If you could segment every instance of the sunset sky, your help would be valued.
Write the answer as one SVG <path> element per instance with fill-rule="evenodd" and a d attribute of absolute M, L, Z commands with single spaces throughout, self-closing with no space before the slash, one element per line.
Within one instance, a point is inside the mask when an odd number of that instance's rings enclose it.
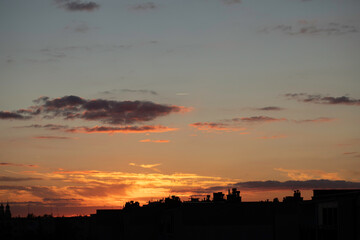
<path fill-rule="evenodd" d="M 59 215 L 88 214 L 101 207 L 119 208 L 131 199 L 142 203 L 176 194 L 185 200 L 194 195 L 201 196 L 236 186 L 240 190 L 244 201 L 266 200 L 291 194 L 293 189 L 301 189 L 305 198 L 309 200 L 312 188 L 360 188 L 360 0 L 96 0 L 92 2 L 80 0 L 0 0 L 0 202 L 11 202 L 13 214 L 25 216 L 29 211 L 37 215 L 52 212 Z"/>

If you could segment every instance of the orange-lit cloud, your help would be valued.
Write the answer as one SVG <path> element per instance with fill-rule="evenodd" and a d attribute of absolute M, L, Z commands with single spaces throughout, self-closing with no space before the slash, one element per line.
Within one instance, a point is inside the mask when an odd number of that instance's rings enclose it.
<path fill-rule="evenodd" d="M 230 132 L 241 131 L 246 130 L 246 128 L 240 127 L 230 126 L 230 125 L 225 123 L 207 122 L 198 122 L 188 125 L 196 128 L 201 131 L 209 131 L 207 132 L 216 131 L 221 131 Z"/>
<path fill-rule="evenodd" d="M 146 139 L 142 139 L 144 140 L 140 140 L 139 142 L 146 143 L 168 143 L 171 141 L 169 140 L 156 140 Z"/>
<path fill-rule="evenodd" d="M 331 173 L 320 170 L 313 170 L 309 169 L 305 170 L 301 169 L 290 169 L 276 168 L 273 170 L 279 171 L 285 173 L 290 179 L 295 180 L 301 180 L 301 181 L 313 179 L 318 180 L 322 179 L 333 180 L 342 180 L 342 179 L 337 172 L 333 172 Z"/>
<path fill-rule="evenodd" d="M 159 133 L 173 131 L 179 130 L 176 128 L 170 128 L 165 126 L 159 125 L 153 126 L 147 125 L 145 126 L 135 126 L 113 127 L 104 126 L 86 127 L 78 127 L 65 130 L 68 132 L 75 133 L 107 133 L 111 134 L 118 133 L 148 133 L 150 132 L 155 133 Z"/>

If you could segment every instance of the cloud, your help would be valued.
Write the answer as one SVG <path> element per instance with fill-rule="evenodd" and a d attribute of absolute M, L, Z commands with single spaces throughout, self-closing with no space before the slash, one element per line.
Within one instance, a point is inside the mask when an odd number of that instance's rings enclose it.
<path fill-rule="evenodd" d="M 0 182 L 14 182 L 25 181 L 42 180 L 42 178 L 25 177 L 14 177 L 0 176 Z"/>
<path fill-rule="evenodd" d="M 18 164 L 14 163 L 0 162 L 0 166 L 9 166 L 24 167 L 38 167 L 37 165 L 29 164 Z"/>
<path fill-rule="evenodd" d="M 275 168 L 274 170 L 286 173 L 287 176 L 293 180 L 301 180 L 301 181 L 313 179 L 317 180 L 321 179 L 336 180 L 341 180 L 337 172 L 330 173 L 320 170 L 315 170 L 309 169 L 311 170 L 295 169 L 291 169 Z"/>
<path fill-rule="evenodd" d="M 20 120 L 25 120 L 31 118 L 28 116 L 24 116 L 18 113 L 13 112 L 1 111 L 0 112 L 0 119 L 6 119 L 6 120 L 8 119 L 13 120 L 11 119 Z"/>
<path fill-rule="evenodd" d="M 287 138 L 287 136 L 285 135 L 276 135 L 272 136 L 263 136 L 258 138 L 261 139 L 266 140 L 273 139 L 278 139 Z"/>
<path fill-rule="evenodd" d="M 225 4 L 230 5 L 234 4 L 238 4 L 242 3 L 242 0 L 220 0 Z"/>
<path fill-rule="evenodd" d="M 288 93 L 284 95 L 289 99 L 291 99 L 296 100 L 300 102 L 313 103 L 319 104 L 338 105 L 355 105 L 360 106 L 360 99 L 354 99 L 346 96 L 334 97 L 328 96 L 324 96 L 319 94 L 317 95 L 313 95 L 305 93 Z"/>
<path fill-rule="evenodd" d="M 159 133 L 173 131 L 179 130 L 176 128 L 171 128 L 160 125 L 154 126 L 145 125 L 147 126 L 135 126 L 113 127 L 104 126 L 86 127 L 82 127 L 70 128 L 66 130 L 66 132 L 77 133 L 107 133 L 111 134 L 118 133 L 150 133 L 148 132 Z"/>
<path fill-rule="evenodd" d="M 32 138 L 37 139 L 43 139 L 58 140 L 64 140 L 75 139 L 70 137 L 56 136 L 36 136 Z"/>
<path fill-rule="evenodd" d="M 135 90 L 137 89 L 115 89 L 108 91 L 104 91 L 100 93 L 107 94 L 111 94 L 119 92 L 130 93 L 136 93 L 145 94 L 158 95 L 158 93 L 156 91 L 143 89 Z"/>
<path fill-rule="evenodd" d="M 146 2 L 148 3 L 142 3 L 131 6 L 131 9 L 134 10 L 147 10 L 156 9 L 158 7 L 155 3 L 151 2 Z"/>
<path fill-rule="evenodd" d="M 96 9 L 100 8 L 100 5 L 94 2 L 82 2 L 79 0 L 55 0 L 55 2 L 58 6 L 59 7 L 69 11 L 88 11 L 88 12 L 96 10 Z"/>
<path fill-rule="evenodd" d="M 276 111 L 283 110 L 283 108 L 274 106 L 266 106 L 268 107 L 258 108 L 255 110 L 270 111 Z"/>
<path fill-rule="evenodd" d="M 264 116 L 255 116 L 251 117 L 235 118 L 232 120 L 236 122 L 239 121 L 251 123 L 257 123 L 270 122 L 274 122 L 287 121 L 287 119 L 285 118 L 275 118 Z"/>
<path fill-rule="evenodd" d="M 141 167 L 139 168 L 149 169 L 153 170 L 157 172 L 160 172 L 160 170 L 155 167 L 162 165 L 160 163 L 154 164 L 141 164 L 129 163 L 130 166 Z"/>
<path fill-rule="evenodd" d="M 295 120 L 294 122 L 299 123 L 322 123 L 335 121 L 337 119 L 333 118 L 322 117 L 314 119 L 299 120 Z"/>
<path fill-rule="evenodd" d="M 201 131 L 209 131 L 207 132 L 216 131 L 223 131 L 228 132 L 241 131 L 246 130 L 246 129 L 242 127 L 237 127 L 229 125 L 231 124 L 212 122 L 195 122 L 197 123 L 189 124 L 189 126 L 196 128 Z"/>
<path fill-rule="evenodd" d="M 87 23 L 83 22 L 79 22 L 81 23 L 76 23 L 70 24 L 64 28 L 67 30 L 73 31 L 79 33 L 84 33 L 89 31 L 90 29 L 90 28 Z M 59 55 L 61 56 L 65 56 L 65 54 L 63 53 L 61 54 Z"/>
<path fill-rule="evenodd" d="M 47 124 L 43 125 L 37 124 L 32 124 L 32 125 L 16 127 L 14 128 L 42 128 L 50 130 L 60 130 L 69 128 L 69 127 L 65 125 L 53 124 Z"/>
<path fill-rule="evenodd" d="M 145 140 L 141 140 L 138 142 L 145 143 L 168 143 L 171 141 L 169 140 L 158 140 L 144 139 Z"/>
<path fill-rule="evenodd" d="M 262 32 L 278 31 L 288 35 L 342 35 L 354 33 L 358 33 L 358 28 L 355 26 L 345 24 L 337 23 L 333 23 L 335 22 L 320 25 L 316 21 L 312 21 L 300 20 L 297 24 L 291 25 L 282 24 L 274 27 L 268 27 L 263 29 Z"/>
<path fill-rule="evenodd" d="M 29 119 L 33 114 L 40 115 L 44 118 L 52 118 L 61 117 L 66 120 L 81 119 L 91 121 L 98 121 L 111 124 L 130 124 L 154 120 L 156 118 L 168 115 L 171 113 L 184 113 L 192 110 L 193 109 L 181 106 L 158 104 L 148 101 L 120 101 L 97 99 L 88 100 L 77 96 L 66 96 L 58 98 L 52 99 L 46 97 L 42 97 L 33 101 L 38 104 L 27 109 L 17 110 L 21 111 L 22 115 L 14 115 L 7 112 L 1 112 L 3 116 L 3 119 L 16 118 Z"/>

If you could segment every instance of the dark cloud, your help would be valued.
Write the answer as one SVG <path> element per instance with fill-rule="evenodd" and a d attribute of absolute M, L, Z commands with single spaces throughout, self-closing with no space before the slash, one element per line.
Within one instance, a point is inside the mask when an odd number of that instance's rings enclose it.
<path fill-rule="evenodd" d="M 77 96 L 66 96 L 54 99 L 50 99 L 47 97 L 42 97 L 34 101 L 39 105 L 33 106 L 26 110 L 22 110 L 23 114 L 13 115 L 6 112 L 2 112 L 4 116 L 2 119 L 12 119 L 8 116 L 16 117 L 18 119 L 29 119 L 30 117 L 24 115 L 36 115 L 41 114 L 43 118 L 52 118 L 61 117 L 65 119 L 80 119 L 92 121 L 99 121 L 111 124 L 131 124 L 153 120 L 158 117 L 168 115 L 175 112 L 183 112 L 190 111 L 190 109 L 181 106 L 158 104 L 148 101 L 119 101 L 99 99 L 88 100 Z"/>
<path fill-rule="evenodd" d="M 25 181 L 42 180 L 42 178 L 25 177 L 14 177 L 0 176 L 0 182 L 12 182 Z"/>
<path fill-rule="evenodd" d="M 360 106 L 360 99 L 354 99 L 347 96 L 333 97 L 329 96 L 325 96 L 318 94 L 319 95 L 315 95 L 304 93 L 288 93 L 284 95 L 289 99 L 292 99 L 296 100 L 300 102 L 313 103 L 319 104 L 340 105 L 355 105 Z"/>
<path fill-rule="evenodd" d="M 0 119 L 10 119 L 21 120 L 25 120 L 30 118 L 29 116 L 25 116 L 15 112 L 0 111 Z"/>
<path fill-rule="evenodd" d="M 274 106 L 267 106 L 269 107 L 258 108 L 255 110 L 270 111 L 276 111 L 283 110 L 283 108 Z"/>
<path fill-rule="evenodd" d="M 275 118 L 264 116 L 252 116 L 254 117 L 250 117 L 236 118 L 232 119 L 232 121 L 239 122 L 239 121 L 243 122 L 247 122 L 251 123 L 252 122 L 258 123 L 265 122 L 272 122 L 287 121 L 287 119 L 283 118 Z"/>
<path fill-rule="evenodd" d="M 38 167 L 37 165 L 29 164 L 18 164 L 14 163 L 0 162 L 0 166 L 9 166 L 24 167 Z"/>
<path fill-rule="evenodd" d="M 154 3 L 152 2 L 149 2 L 145 3 L 138 4 L 131 6 L 131 9 L 136 10 L 143 10 L 156 9 L 157 7 L 158 6 Z"/>
<path fill-rule="evenodd" d="M 360 182 L 354 182 L 339 180 L 308 180 L 304 181 L 287 181 L 283 182 L 277 181 L 255 181 L 241 182 L 231 185 L 225 187 L 221 186 L 208 188 L 207 190 L 216 191 L 228 188 L 235 187 L 246 190 L 288 190 L 301 189 L 305 190 L 320 189 L 347 189 L 360 188 Z"/>
<path fill-rule="evenodd" d="M 223 3 L 229 5 L 234 4 L 238 4 L 242 3 L 242 0 L 221 0 Z"/>
<path fill-rule="evenodd" d="M 79 0 L 55 0 L 55 1 L 59 7 L 69 11 L 93 11 L 99 8 L 100 6 L 100 5 L 94 2 L 82 2 Z"/>
<path fill-rule="evenodd" d="M 293 25 L 289 25 L 283 24 L 268 28 L 263 29 L 263 32 L 278 31 L 288 35 L 341 35 L 354 33 L 358 33 L 358 28 L 355 26 L 337 23 L 331 23 L 320 25 L 314 21 L 310 22 L 305 20 L 300 20 L 297 24 Z"/>

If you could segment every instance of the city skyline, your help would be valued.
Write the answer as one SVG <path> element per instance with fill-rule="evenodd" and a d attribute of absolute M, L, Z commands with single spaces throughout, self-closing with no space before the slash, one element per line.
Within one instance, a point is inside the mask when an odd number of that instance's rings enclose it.
<path fill-rule="evenodd" d="M 0 6 L 0 201 L 13 203 L 12 212 L 26 216 L 29 203 L 33 208 L 52 209 L 58 208 L 67 215 L 91 212 L 100 206 L 117 207 L 132 199 L 141 203 L 175 194 L 185 200 L 194 195 L 204 195 L 234 187 L 240 190 L 244 201 L 257 201 L 286 196 L 296 189 L 301 189 L 305 199 L 309 199 L 313 188 L 360 188 L 360 127 L 360 67 L 360 16 L 360 2 L 352 0 L 272 0 L 233 0 L 155 1 L 105 0 L 89 1 L 67 0 L 36 0 L 29 2 L 2 0 Z"/>

